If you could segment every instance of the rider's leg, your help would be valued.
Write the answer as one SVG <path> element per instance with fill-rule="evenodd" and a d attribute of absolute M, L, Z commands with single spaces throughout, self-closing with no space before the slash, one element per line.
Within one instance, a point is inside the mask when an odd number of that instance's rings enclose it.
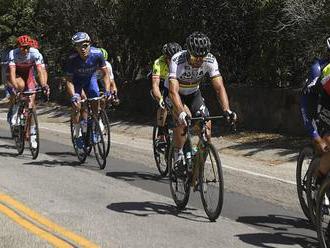
<path fill-rule="evenodd" d="M 174 152 L 174 161 L 176 162 L 180 161 L 183 157 L 183 148 L 186 140 L 185 127 L 186 126 L 178 124 L 174 129 L 173 127 L 173 132 Z M 178 123 L 178 117 L 179 113 L 176 112 L 178 111 L 173 111 L 173 116 L 175 124 L 176 123 Z M 187 106 L 185 105 L 184 104 L 185 111 L 190 117 L 191 115 L 191 114 Z"/>
<path fill-rule="evenodd" d="M 167 110 L 160 107 L 157 110 L 157 119 L 158 133 L 158 137 L 160 141 L 165 141 L 165 126 L 167 115 Z"/>
<path fill-rule="evenodd" d="M 327 175 L 327 174 L 330 170 L 330 152 L 325 152 L 327 153 L 322 154 L 320 161 L 320 164 L 319 171 L 323 177 L 324 176 Z M 324 141 L 327 143 L 328 148 L 330 148 L 330 134 L 328 134 L 323 136 Z"/>
<path fill-rule="evenodd" d="M 208 108 L 206 106 L 203 98 L 200 91 L 198 90 L 194 95 L 194 96 L 192 100 L 190 108 L 192 113 L 192 116 L 195 117 L 203 116 L 204 117 L 210 116 Z M 210 143 L 211 141 L 211 121 L 208 121 L 206 124 L 206 129 L 207 127 L 206 133 L 208 142 Z"/>

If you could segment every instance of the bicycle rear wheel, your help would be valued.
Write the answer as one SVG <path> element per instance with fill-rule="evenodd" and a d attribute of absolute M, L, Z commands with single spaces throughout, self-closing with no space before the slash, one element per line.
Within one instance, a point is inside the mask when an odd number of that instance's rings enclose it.
<path fill-rule="evenodd" d="M 307 188 L 307 183 L 306 185 L 307 179 L 307 172 L 314 155 L 314 151 L 312 146 L 305 146 L 300 152 L 297 160 L 296 173 L 296 181 L 298 198 L 303 212 L 308 219 L 310 219 L 306 192 Z"/>
<path fill-rule="evenodd" d="M 14 140 L 15 142 L 16 148 L 19 156 L 20 155 L 23 153 L 25 144 L 24 133 L 24 126 L 18 125 L 20 126 L 14 126 L 12 127 Z"/>
<path fill-rule="evenodd" d="M 92 140 L 94 152 L 96 159 L 99 165 L 100 169 L 104 169 L 106 165 L 106 149 L 104 139 L 102 133 L 102 131 L 100 127 L 98 118 L 93 117 L 92 130 Z"/>
<path fill-rule="evenodd" d="M 154 157 L 156 164 L 158 170 L 161 176 L 166 176 L 168 172 L 169 168 L 167 163 L 168 153 L 169 155 L 170 139 L 169 131 L 166 127 L 165 134 L 166 141 L 161 143 L 158 138 L 159 127 L 155 124 L 153 128 L 153 138 L 152 136 L 153 144 L 153 149 Z"/>
<path fill-rule="evenodd" d="M 33 159 L 35 159 L 38 157 L 40 145 L 39 135 L 39 131 L 38 124 L 37 115 L 35 109 L 31 109 L 33 110 L 29 110 L 29 115 L 27 121 L 27 126 L 26 131 L 29 135 L 28 134 L 29 140 L 29 145 L 31 154 Z M 35 137 L 33 137 L 31 134 L 31 127 L 32 127 L 34 126 Z M 33 139 L 35 138 L 36 146 L 37 147 L 33 147 L 32 139 Z"/>
<path fill-rule="evenodd" d="M 80 163 L 84 163 L 85 162 L 87 157 L 87 152 L 86 154 L 85 148 L 79 148 L 77 144 L 77 138 L 75 136 L 75 126 L 72 119 L 71 118 L 70 122 L 71 138 L 74 149 Z"/>
<path fill-rule="evenodd" d="M 320 243 L 320 248 L 325 248 L 330 247 L 330 204 L 329 200 L 330 194 L 330 178 L 329 178 L 325 180 L 325 181 L 321 186 L 318 195 L 316 206 L 316 217 L 315 215 L 317 233 L 318 239 Z"/>
<path fill-rule="evenodd" d="M 103 128 L 101 127 L 102 132 L 104 141 L 105 142 L 106 152 L 106 158 L 109 154 L 111 145 L 111 135 L 110 124 L 109 119 L 105 110 L 101 110 L 100 113 L 101 120 L 103 125 Z"/>
<path fill-rule="evenodd" d="M 201 153 L 199 154 L 201 163 L 199 169 L 199 174 L 200 194 L 204 209 L 208 217 L 211 221 L 215 221 L 219 216 L 221 212 L 223 204 L 224 188 L 223 175 L 221 163 L 218 152 L 212 144 L 207 144 L 204 151 L 198 151 Z M 205 161 L 203 165 L 203 161 Z"/>
<path fill-rule="evenodd" d="M 169 173 L 170 189 L 172 197 L 176 205 L 179 210 L 183 210 L 186 206 L 188 202 L 190 194 L 190 184 L 188 179 L 187 176 L 177 175 L 174 168 L 174 149 L 173 145 L 170 149 L 170 150 L 167 163 L 168 163 Z"/>

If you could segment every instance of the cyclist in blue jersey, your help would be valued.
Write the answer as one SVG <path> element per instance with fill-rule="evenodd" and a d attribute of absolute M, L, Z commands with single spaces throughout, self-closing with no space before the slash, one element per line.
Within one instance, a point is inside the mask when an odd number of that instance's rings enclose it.
<path fill-rule="evenodd" d="M 323 91 L 320 91 L 318 86 L 319 84 L 318 82 L 323 70 L 330 62 L 330 37 L 326 39 L 327 54 L 327 58 L 321 59 L 315 59 L 310 69 L 308 78 L 306 84 L 303 89 L 301 98 L 300 107 L 305 127 L 313 140 L 314 145 L 317 152 L 321 154 L 325 152 L 327 147 L 329 147 L 330 141 L 328 146 L 324 136 L 328 135 L 330 130 L 330 126 L 321 125 L 318 119 L 319 113 L 321 108 L 328 105 L 330 98 L 327 94 L 323 94 Z"/>
<path fill-rule="evenodd" d="M 84 32 L 77 32 L 72 38 L 72 42 L 76 51 L 69 58 L 65 67 L 66 77 L 66 81 L 68 93 L 70 95 L 73 108 L 72 117 L 76 129 L 75 137 L 79 137 L 80 123 L 79 124 L 81 107 L 80 101 L 82 92 L 83 89 L 88 98 L 98 97 L 100 94 L 97 82 L 96 71 L 101 70 L 103 75 L 103 79 L 105 86 L 105 90 L 104 94 L 107 98 L 111 96 L 110 87 L 110 78 L 102 52 L 97 48 L 91 46 L 91 40 L 88 34 Z M 99 101 L 92 102 L 92 110 L 95 115 L 98 115 L 99 105 Z"/>

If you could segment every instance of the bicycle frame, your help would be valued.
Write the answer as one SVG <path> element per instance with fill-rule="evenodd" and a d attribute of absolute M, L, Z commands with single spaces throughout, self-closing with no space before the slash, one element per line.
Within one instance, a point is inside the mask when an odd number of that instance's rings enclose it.
<path fill-rule="evenodd" d="M 192 126 L 192 121 L 197 121 L 196 125 L 199 125 L 200 131 L 198 135 L 197 151 L 196 152 L 192 158 L 191 162 L 192 164 L 191 183 L 191 187 L 196 188 L 197 186 L 197 180 L 199 177 L 199 168 L 203 165 L 205 161 L 203 161 L 205 158 L 205 151 L 206 143 L 208 142 L 207 137 L 207 127 L 206 125 L 207 121 L 215 119 L 221 119 L 225 117 L 223 116 L 213 116 L 211 117 L 199 117 L 189 118 L 187 122 L 187 127 L 186 131 L 187 135 L 187 139 L 185 145 L 188 144 L 188 148 L 190 153 L 193 154 L 193 151 L 191 142 L 192 130 L 191 132 Z"/>

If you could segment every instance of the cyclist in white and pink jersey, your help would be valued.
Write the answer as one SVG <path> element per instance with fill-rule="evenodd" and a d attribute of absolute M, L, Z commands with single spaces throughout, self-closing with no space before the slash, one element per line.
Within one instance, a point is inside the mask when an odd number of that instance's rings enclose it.
<path fill-rule="evenodd" d="M 11 50 L 8 55 L 9 59 L 9 64 L 8 68 L 9 74 L 8 76 L 9 86 L 12 87 L 14 93 L 18 91 L 30 90 L 34 90 L 36 87 L 36 81 L 34 75 L 34 68 L 36 67 L 40 84 L 45 94 L 49 95 L 49 87 L 47 81 L 46 74 L 42 72 L 45 68 L 42 54 L 35 48 L 31 47 L 32 43 L 31 37 L 27 35 L 24 35 L 17 38 L 17 44 L 18 48 Z M 33 107 L 35 106 L 34 102 L 35 96 L 32 96 L 30 102 L 29 107 Z"/>

